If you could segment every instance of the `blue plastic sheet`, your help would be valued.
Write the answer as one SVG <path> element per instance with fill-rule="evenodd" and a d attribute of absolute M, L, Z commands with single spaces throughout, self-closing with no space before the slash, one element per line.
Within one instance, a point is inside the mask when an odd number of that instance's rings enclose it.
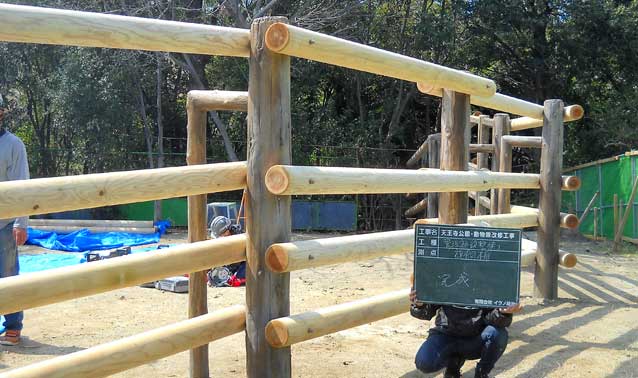
<path fill-rule="evenodd" d="M 29 237 L 26 244 L 37 245 L 47 249 L 71 252 L 79 252 L 112 249 L 127 246 L 135 246 L 154 243 L 158 243 L 161 237 L 170 225 L 170 221 L 159 221 L 154 224 L 158 228 L 158 232 L 151 234 L 140 234 L 116 232 L 102 233 L 93 233 L 86 229 L 81 230 L 66 234 L 58 234 L 54 232 L 41 231 L 29 228 Z"/>

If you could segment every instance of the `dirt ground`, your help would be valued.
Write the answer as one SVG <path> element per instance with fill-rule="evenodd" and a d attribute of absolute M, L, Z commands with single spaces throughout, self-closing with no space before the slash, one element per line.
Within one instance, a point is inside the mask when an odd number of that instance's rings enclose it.
<path fill-rule="evenodd" d="M 610 243 L 564 237 L 560 248 L 578 253 L 579 263 L 574 269 L 560 269 L 560 299 L 549 303 L 542 303 L 532 298 L 533 270 L 522 272 L 522 302 L 526 307 L 510 328 L 510 345 L 492 374 L 499 377 L 535 378 L 540 377 L 638 377 L 638 255 L 633 247 L 628 247 L 622 255 L 609 255 Z M 0 347 L 0 371 L 30 364 L 145 331 L 186 318 L 187 295 L 134 287 L 26 311 L 24 335 L 28 337 L 20 347 Z M 292 349 L 293 377 L 398 377 L 402 378 L 441 377 L 442 373 L 425 376 L 414 369 L 413 357 L 425 338 L 429 324 L 405 314 L 295 345 Z M 410 253 L 367 261 L 296 272 L 291 275 L 291 312 L 296 313 L 362 298 L 407 287 L 412 261 Z M 238 334 L 210 344 L 211 377 L 245 377 L 244 335 Z M 116 375 L 120 377 L 188 377 L 188 353 L 180 354 Z M 208 288 L 209 311 L 244 302 L 244 288 Z M 185 234 L 172 234 L 161 243 L 184 242 Z M 464 376 L 473 377 L 474 363 L 469 361 L 463 369 Z M 21 253 L 41 253 L 32 246 Z M 310 236 L 295 235 L 298 239 Z"/>

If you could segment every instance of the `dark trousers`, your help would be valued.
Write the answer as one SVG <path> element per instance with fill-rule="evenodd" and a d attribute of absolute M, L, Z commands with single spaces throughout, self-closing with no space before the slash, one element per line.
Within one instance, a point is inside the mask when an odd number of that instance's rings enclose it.
<path fill-rule="evenodd" d="M 13 233 L 13 223 L 11 223 L 0 229 L 0 278 L 18 275 L 19 271 L 19 267 L 17 247 Z M 16 312 L 18 313 L 7 314 L 5 315 L 4 328 L 8 330 L 22 330 L 23 312 Z"/>
<path fill-rule="evenodd" d="M 417 353 L 415 360 L 416 366 L 419 370 L 425 373 L 431 373 L 436 372 L 448 366 L 449 362 L 460 359 L 463 360 L 471 360 L 480 359 L 477 365 L 483 372 L 488 373 L 492 370 L 496 362 L 501 356 L 506 349 L 508 338 L 508 334 L 506 328 L 498 328 L 491 326 L 487 326 L 480 335 L 473 337 L 461 337 L 448 335 L 437 331 L 431 331 L 427 339 L 422 345 Z"/>

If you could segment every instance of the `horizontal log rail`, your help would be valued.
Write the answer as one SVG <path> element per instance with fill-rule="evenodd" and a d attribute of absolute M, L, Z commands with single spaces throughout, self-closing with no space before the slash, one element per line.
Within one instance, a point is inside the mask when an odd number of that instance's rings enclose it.
<path fill-rule="evenodd" d="M 367 260 L 380 257 L 406 253 L 414 250 L 414 229 L 336 237 L 274 244 L 269 247 L 266 253 L 266 265 L 271 271 L 280 273 L 348 262 Z"/>
<path fill-rule="evenodd" d="M 249 31 L 243 29 L 134 17 L 17 5 L 0 4 L 0 41 L 77 46 L 172 52 L 181 53 L 248 57 L 250 50 Z"/>
<path fill-rule="evenodd" d="M 510 149 L 512 147 L 527 148 L 542 148 L 542 137 L 530 136 L 522 136 L 506 135 L 502 137 L 503 146 L 507 145 Z"/>
<path fill-rule="evenodd" d="M 536 256 L 538 247 L 536 242 L 523 238 L 521 242 L 521 266 L 528 266 L 535 263 Z M 559 249 L 559 265 L 566 268 L 572 268 L 576 265 L 578 260 L 576 255 L 572 253 L 564 251 Z"/>
<path fill-rule="evenodd" d="M 538 189 L 540 185 L 538 174 L 506 173 L 483 171 L 444 171 L 437 169 L 421 169 L 417 170 L 391 169 L 324 167 L 277 165 L 269 168 L 265 179 L 267 188 L 271 193 L 279 195 L 343 194 L 367 194 L 421 192 L 448 192 L 481 191 L 493 188 L 531 189 Z M 564 185 L 563 190 L 577 190 L 581 181 L 575 176 L 564 177 Z"/>
<path fill-rule="evenodd" d="M 494 127 L 494 122 L 493 118 L 489 118 L 488 116 L 470 115 L 470 122 L 472 127 L 473 127 L 479 124 L 479 118 L 482 117 L 483 119 L 483 125 L 490 127 Z"/>
<path fill-rule="evenodd" d="M 278 53 L 307 59 L 412 82 L 427 81 L 439 87 L 473 95 L 492 96 L 496 90 L 496 85 L 492 80 L 484 78 L 462 71 L 450 68 L 346 40 L 281 23 L 277 23 L 270 26 L 265 35 L 266 46 L 271 50 Z"/>
<path fill-rule="evenodd" d="M 230 111 L 238 111 L 247 112 L 248 100 L 248 92 L 240 91 L 203 90 L 192 90 L 188 92 L 187 99 L 187 109 L 192 109 L 196 111 L 215 111 L 219 110 Z"/>
<path fill-rule="evenodd" d="M 73 353 L 36 363 L 20 368 L 8 371 L 0 374 L 0 378 L 71 378 L 104 377 L 142 365 L 241 332 L 245 329 L 245 321 L 246 311 L 245 306 L 239 305 L 220 310 L 142 333 Z"/>
<path fill-rule="evenodd" d="M 470 143 L 469 148 L 470 153 L 494 153 L 495 151 L 495 145 L 493 144 L 471 144 Z"/>
<path fill-rule="evenodd" d="M 246 236 L 242 234 L 228 237 L 176 246 L 152 253 L 141 253 L 105 260 L 0 279 L 0 313 L 5 314 L 96 294 L 137 285 L 171 276 L 205 270 L 215 266 L 220 266 L 245 260 Z"/>
<path fill-rule="evenodd" d="M 511 132 L 534 128 L 541 127 L 543 126 L 543 121 L 542 119 L 526 117 L 522 117 L 518 118 L 511 119 Z M 578 120 L 582 118 L 584 114 L 584 111 L 582 107 L 578 105 L 574 105 L 570 106 L 566 106 L 564 109 L 564 115 L 563 122 L 570 122 Z"/>
<path fill-rule="evenodd" d="M 0 182 L 0 219 L 98 207 L 216 192 L 237 190 L 246 187 L 246 162 L 212 164 L 130 171 L 47 178 L 18 181 Z"/>
<path fill-rule="evenodd" d="M 538 215 L 531 213 L 524 213 L 520 214 L 498 214 L 474 216 L 468 216 L 467 224 L 470 225 L 495 227 L 500 228 L 519 228 L 538 227 Z M 426 218 L 417 220 L 414 224 L 439 224 L 438 218 Z"/>
<path fill-rule="evenodd" d="M 580 223 L 577 215 L 568 213 L 560 212 L 560 227 L 570 229 L 577 229 Z M 527 213 L 531 213 L 538 214 L 540 209 L 531 207 L 521 206 L 511 206 L 511 213 L 520 214 Z"/>
<path fill-rule="evenodd" d="M 367 260 L 375 258 L 412 252 L 414 248 L 414 229 L 318 239 L 274 244 L 269 247 L 266 253 L 266 265 L 273 272 L 280 273 L 348 262 Z M 471 216 L 467 217 L 469 224 L 477 225 L 488 224 L 493 227 L 517 228 L 538 227 L 538 217 L 534 214 L 526 214 L 506 214 Z M 430 218 L 428 219 L 420 219 L 415 223 L 438 224 L 438 218 Z"/>
<path fill-rule="evenodd" d="M 512 131 L 521 130 L 527 128 L 541 127 L 543 124 L 543 106 L 502 94 L 496 93 L 489 96 L 484 96 L 477 94 L 472 94 L 470 101 L 471 104 L 482 107 L 501 111 L 507 113 L 524 116 L 520 118 L 519 124 L 518 129 L 514 129 L 514 120 L 512 120 Z M 417 86 L 420 92 L 438 97 L 442 97 L 442 86 L 436 84 L 431 82 L 418 82 Z M 565 108 L 564 122 L 573 121 L 582 118 L 584 111 L 581 105 L 573 105 Z M 476 124 L 478 123 L 478 116 L 471 116 L 470 121 Z M 493 126 L 493 122 L 484 122 L 484 125 Z M 527 123 L 534 126 L 527 127 L 523 127 Z M 530 121 L 535 120 L 535 122 Z"/>
<path fill-rule="evenodd" d="M 409 288 L 388 293 L 360 300 L 341 304 L 295 315 L 271 320 L 266 326 L 266 338 L 271 346 L 277 348 L 286 347 L 297 343 L 340 331 L 401 314 L 409 311 L 410 306 L 409 297 Z"/>

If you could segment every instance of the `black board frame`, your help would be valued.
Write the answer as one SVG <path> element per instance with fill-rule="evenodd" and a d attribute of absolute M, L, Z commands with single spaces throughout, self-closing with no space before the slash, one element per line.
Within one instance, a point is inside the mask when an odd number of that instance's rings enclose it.
<path fill-rule="evenodd" d="M 414 276 L 414 287 L 417 292 L 417 301 L 424 303 L 447 305 L 453 305 L 486 308 L 504 308 L 520 302 L 521 242 L 523 230 L 510 228 L 483 227 L 468 225 L 445 225 L 417 223 L 415 227 L 413 272 Z M 507 250 L 506 252 L 517 252 L 514 261 L 506 261 L 515 264 L 515 269 L 513 273 L 517 277 L 512 277 L 516 284 L 515 296 L 498 299 L 483 297 L 475 298 L 473 303 L 464 300 L 452 301 L 446 301 L 436 300 L 436 296 L 426 295 L 421 291 L 424 286 L 423 279 L 432 281 L 432 277 L 421 277 L 417 264 L 421 264 L 425 260 L 433 260 L 436 265 L 436 260 L 456 260 L 452 258 L 443 258 L 439 256 L 440 250 L 448 251 L 446 248 L 441 248 L 440 240 L 447 238 L 460 238 L 456 236 L 441 235 L 443 230 L 450 230 L 450 235 L 455 230 L 459 232 L 471 231 L 471 236 L 466 240 L 501 240 L 507 242 L 517 241 L 515 250 Z M 428 256 L 418 255 L 424 245 L 419 245 L 419 239 L 431 240 L 434 236 L 419 235 L 421 229 L 437 230 L 437 256 Z M 491 260 L 489 254 L 486 260 L 481 260 L 480 252 L 476 248 L 477 255 L 471 255 L 477 258 L 464 259 L 455 259 L 461 261 L 470 261 L 474 263 L 500 263 L 505 261 Z M 474 238 L 474 233 L 488 233 L 497 235 L 508 234 L 507 238 Z M 513 232 L 514 239 L 508 239 Z M 424 246 L 432 251 L 434 247 Z"/>

